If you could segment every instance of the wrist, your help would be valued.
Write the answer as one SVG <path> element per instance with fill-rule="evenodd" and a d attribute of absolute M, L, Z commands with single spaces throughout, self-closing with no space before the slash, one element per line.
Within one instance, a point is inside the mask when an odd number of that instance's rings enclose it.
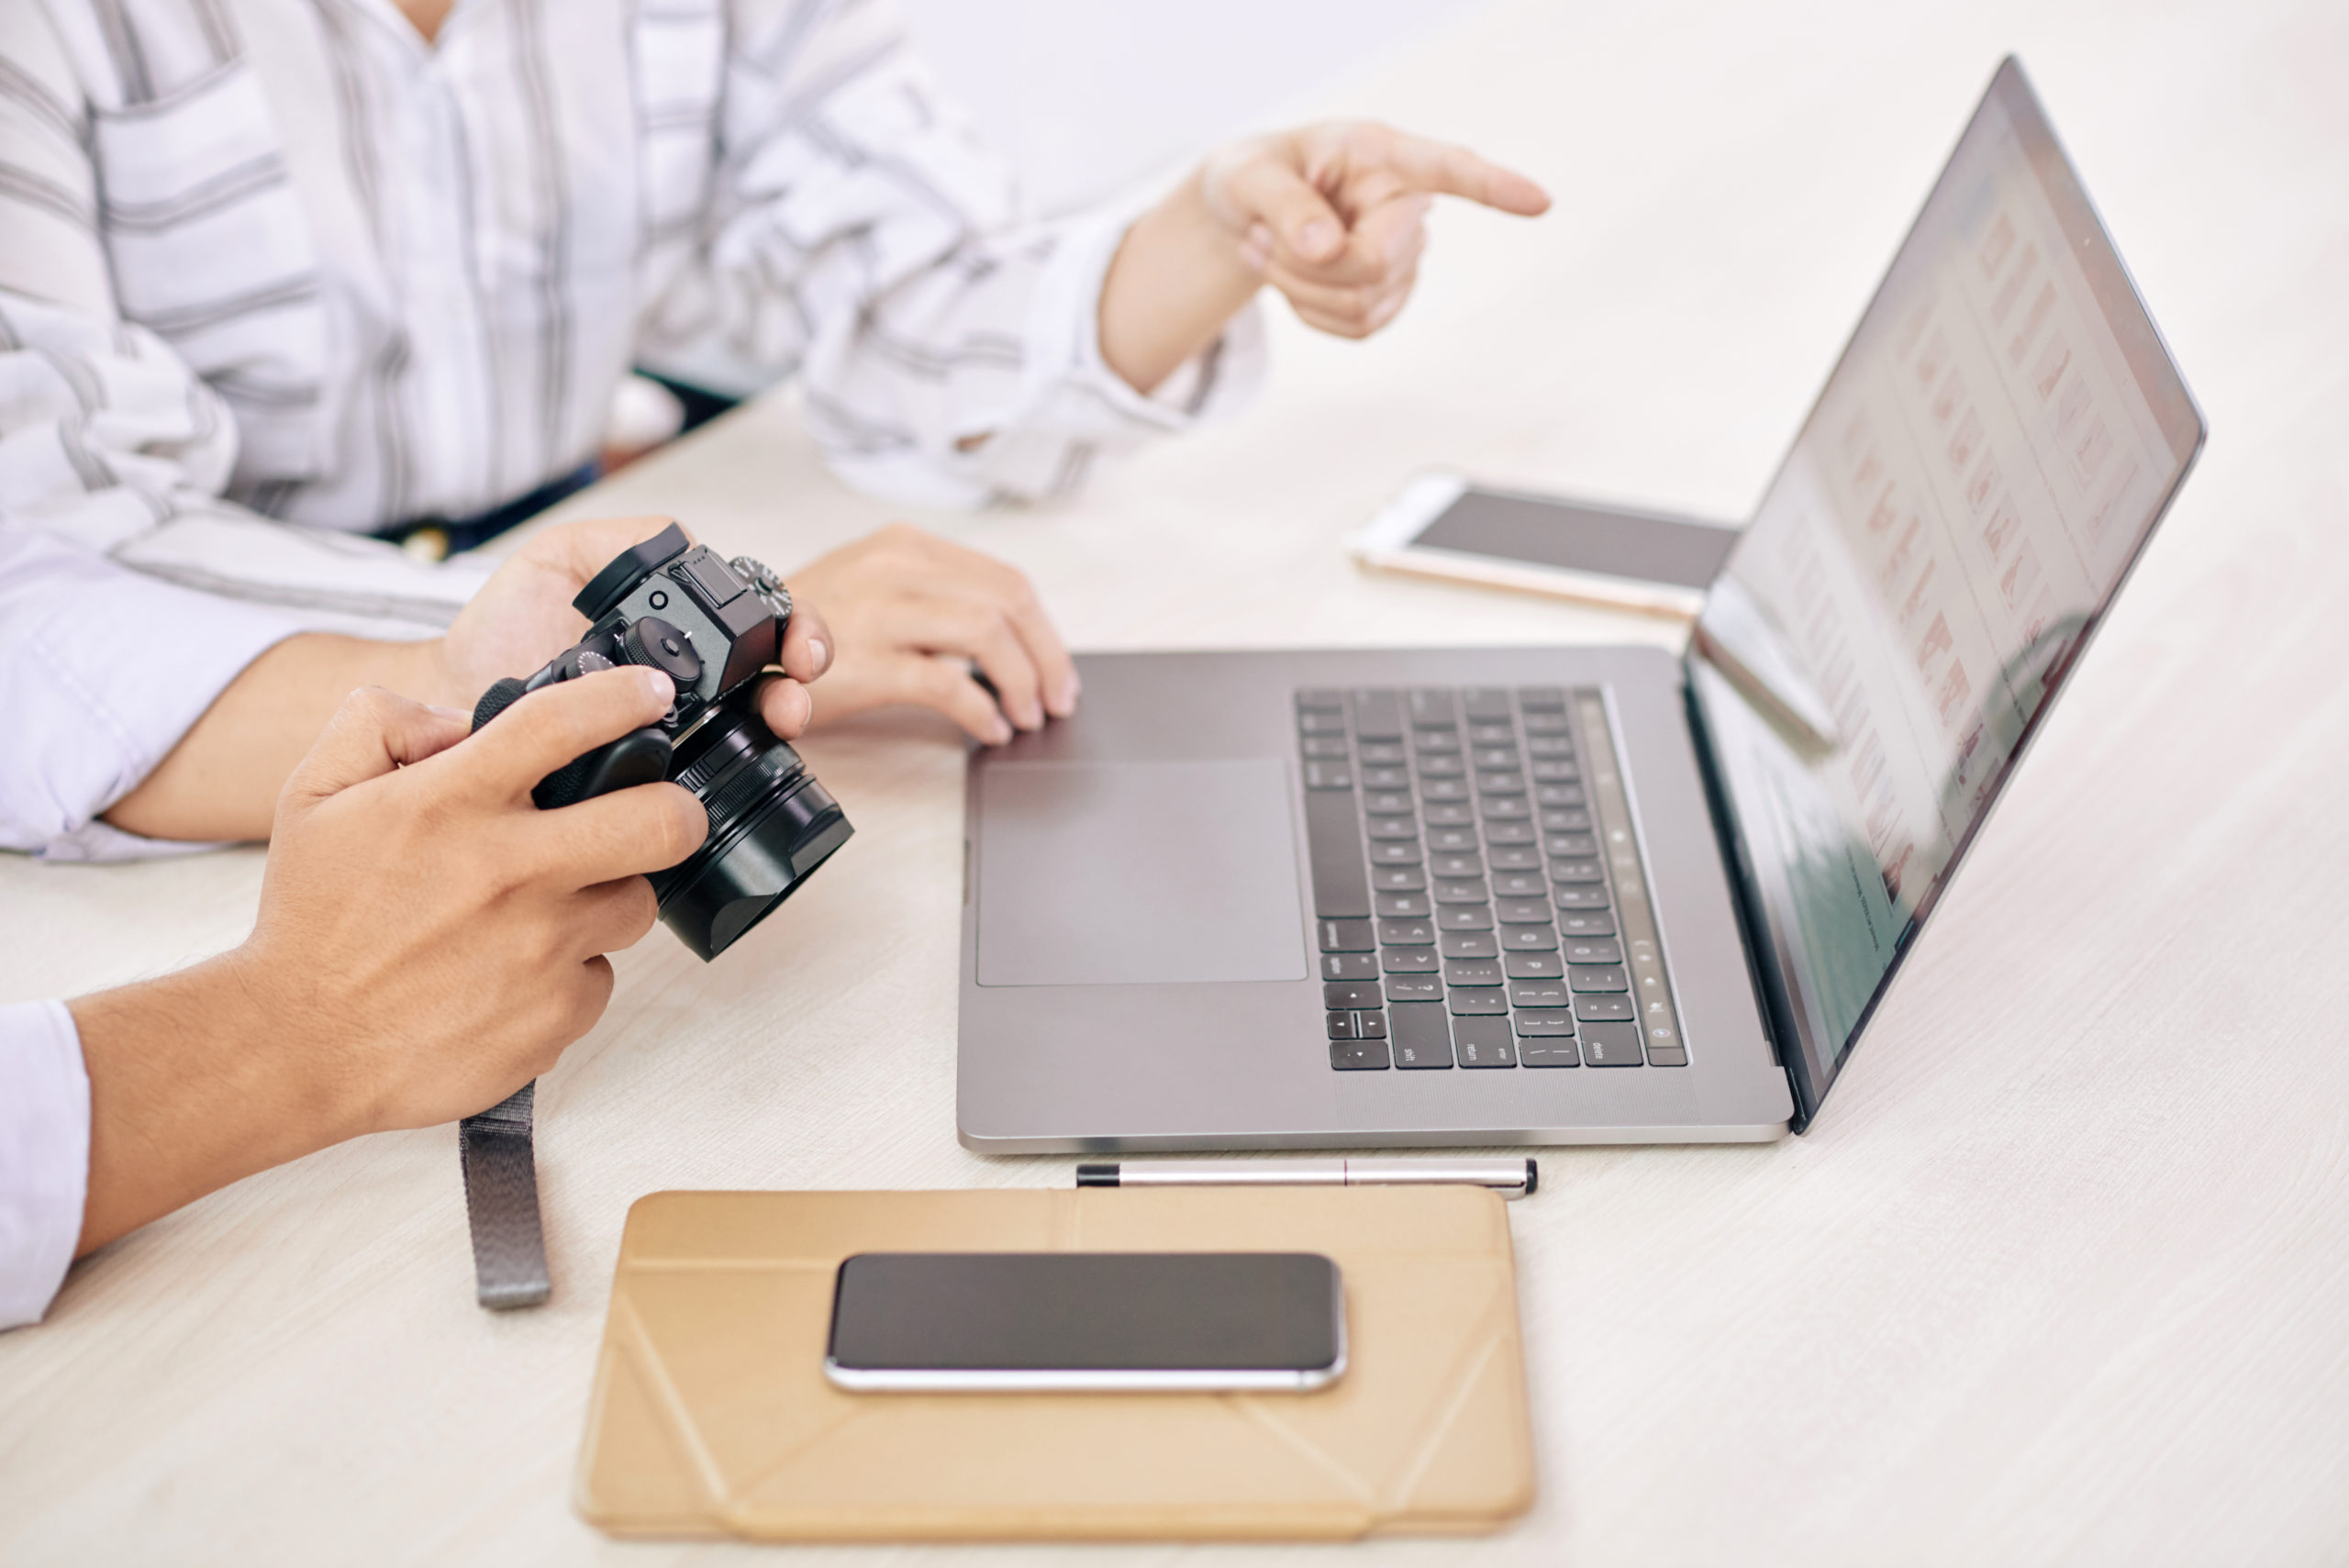
<path fill-rule="evenodd" d="M 1183 363 L 1206 348 L 1263 284 L 1263 274 L 1244 256 L 1244 236 L 1219 220 L 1208 195 L 1204 165 L 1129 228 L 1106 273 L 1097 308 L 1101 358 L 1117 373 L 1146 396 Z"/>

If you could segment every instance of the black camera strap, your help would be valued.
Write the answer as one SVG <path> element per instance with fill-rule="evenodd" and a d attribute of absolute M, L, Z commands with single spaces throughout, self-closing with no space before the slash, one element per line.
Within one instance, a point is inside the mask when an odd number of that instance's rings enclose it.
<path fill-rule="evenodd" d="M 478 1301 L 483 1307 L 500 1310 L 538 1306 L 548 1298 L 550 1288 L 535 1173 L 533 1144 L 534 1081 L 503 1102 L 460 1123 L 460 1155 L 476 1273 Z"/>

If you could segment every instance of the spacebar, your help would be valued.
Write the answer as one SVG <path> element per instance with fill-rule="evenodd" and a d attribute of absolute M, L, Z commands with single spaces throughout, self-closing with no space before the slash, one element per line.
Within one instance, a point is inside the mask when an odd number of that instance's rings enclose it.
<path fill-rule="evenodd" d="M 1316 915 L 1325 918 L 1362 918 L 1371 915 L 1372 907 L 1363 853 L 1361 826 L 1352 791 L 1310 791 L 1305 796 Z"/>

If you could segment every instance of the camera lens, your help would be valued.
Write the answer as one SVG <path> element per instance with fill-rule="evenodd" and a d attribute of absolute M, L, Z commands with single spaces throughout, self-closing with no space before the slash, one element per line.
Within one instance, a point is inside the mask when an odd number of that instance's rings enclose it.
<path fill-rule="evenodd" d="M 651 877 L 663 921 L 705 962 L 721 951 L 791 895 L 853 831 L 838 804 L 807 772 L 796 752 L 751 713 L 729 705 L 685 738 L 677 749 L 672 776 L 704 804 L 710 828 L 705 844 L 684 862 Z"/>

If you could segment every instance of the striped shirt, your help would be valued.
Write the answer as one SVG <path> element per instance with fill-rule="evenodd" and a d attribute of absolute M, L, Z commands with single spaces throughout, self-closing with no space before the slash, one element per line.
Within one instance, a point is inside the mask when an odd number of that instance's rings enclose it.
<path fill-rule="evenodd" d="M 478 584 L 478 567 L 421 568 L 360 536 L 418 516 L 467 516 L 526 493 L 594 456 L 615 385 L 633 364 L 732 391 L 798 375 L 812 431 L 850 482 L 897 499 L 963 506 L 1065 493 L 1096 459 L 1235 406 L 1261 376 L 1262 331 L 1252 312 L 1152 398 L 1139 395 L 1102 363 L 1096 334 L 1099 284 L 1132 210 L 1023 223 L 1013 182 L 931 86 L 887 5 L 861 0 L 461 0 L 430 46 L 388 0 L 0 0 L 0 846 L 75 854 L 121 851 L 91 819 L 139 782 L 250 656 L 304 626 L 429 633 Z M 210 639 L 206 658 L 133 666 L 94 632 L 135 605 L 150 639 Z M 26 729 L 23 720 L 75 710 L 101 716 L 70 737 Z M 106 735 L 104 758 L 44 761 Z"/>

